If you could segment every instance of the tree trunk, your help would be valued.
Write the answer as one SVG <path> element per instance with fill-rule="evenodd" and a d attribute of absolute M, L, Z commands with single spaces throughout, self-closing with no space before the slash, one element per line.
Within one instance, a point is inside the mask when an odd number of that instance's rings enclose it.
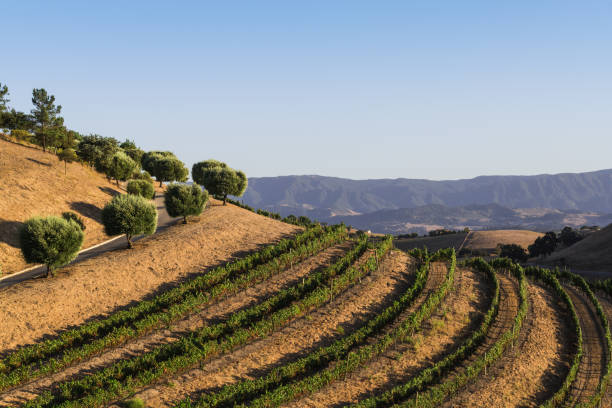
<path fill-rule="evenodd" d="M 227 194 L 225 194 L 223 200 L 223 205 L 226 205 L 227 199 Z"/>
<path fill-rule="evenodd" d="M 187 224 L 187 218 L 188 217 L 184 216 L 183 224 Z"/>
<path fill-rule="evenodd" d="M 128 248 L 131 249 L 133 248 L 133 244 L 131 240 L 132 236 L 128 234 L 126 234 L 126 236 L 128 244 Z"/>
<path fill-rule="evenodd" d="M 65 177 L 67 174 L 67 161 L 65 161 Z"/>
<path fill-rule="evenodd" d="M 50 267 L 51 266 L 47 265 L 47 269 L 45 277 L 47 278 L 51 277 L 51 272 Z"/>
<path fill-rule="evenodd" d="M 163 183 L 160 179 L 159 184 L 160 189 L 162 186 L 163 188 L 163 186 L 162 182 Z"/>
<path fill-rule="evenodd" d="M 119 181 L 120 180 L 116 179 L 116 185 L 119 186 Z"/>

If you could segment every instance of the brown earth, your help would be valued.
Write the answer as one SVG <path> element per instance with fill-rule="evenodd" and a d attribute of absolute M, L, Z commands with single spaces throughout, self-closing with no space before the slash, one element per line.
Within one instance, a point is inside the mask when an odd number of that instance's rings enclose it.
<path fill-rule="evenodd" d="M 595 394 L 599 383 L 602 376 L 605 372 L 606 359 L 606 348 L 604 332 L 596 312 L 595 307 L 591 302 L 587 295 L 580 290 L 570 285 L 565 285 L 565 289 L 570 297 L 573 303 L 579 318 L 583 337 L 583 355 L 581 360 L 576 378 L 570 389 L 567 401 L 566 402 L 568 406 L 573 406 L 578 403 L 584 403 L 588 402 L 589 398 Z"/>
<path fill-rule="evenodd" d="M 136 242 L 134 249 L 115 250 L 62 269 L 55 278 L 31 280 L 0 290 L 0 320 L 3 326 L 0 332 L 0 354 L 14 348 L 41 340 L 42 336 L 54 336 L 63 330 L 80 324 L 92 318 L 104 315 L 172 286 L 193 274 L 201 273 L 210 268 L 297 232 L 300 228 L 267 218 L 231 205 L 224 206 L 213 203 L 199 218 L 198 222 L 175 225 L 159 233 Z"/>
<path fill-rule="evenodd" d="M 530 245 L 539 237 L 544 235 L 542 233 L 525 230 L 491 230 L 489 231 L 472 231 L 469 235 L 465 244 L 465 248 L 475 250 L 479 249 L 484 250 L 491 250 L 496 248 L 498 244 L 516 244 L 521 246 L 526 249 Z"/>
<path fill-rule="evenodd" d="M 498 313 L 496 318 L 492 324 L 483 343 L 478 347 L 474 353 L 461 364 L 451 372 L 447 378 L 452 378 L 457 374 L 465 372 L 465 369 L 490 349 L 502 336 L 507 330 L 512 328 L 515 316 L 517 315 L 519 307 L 519 293 L 518 282 L 514 279 L 502 273 L 498 273 L 498 277 L 500 284 L 500 300 Z M 452 398 L 441 406 L 443 407 L 450 408 L 462 405 L 455 403 L 455 398 Z M 478 387 L 470 387 L 469 385 L 465 392 L 477 391 Z M 461 398 L 461 392 L 456 397 Z"/>
<path fill-rule="evenodd" d="M 402 383 L 443 358 L 457 346 L 475 330 L 482 320 L 482 312 L 490 305 L 492 294 L 492 285 L 486 283 L 486 279 L 483 275 L 468 269 L 457 268 L 454 289 L 442 303 L 440 307 L 423 325 L 422 329 L 405 342 L 397 344 L 367 365 L 340 381 L 336 381 L 327 387 L 299 401 L 287 405 L 293 407 L 338 407 L 353 403 L 386 390 L 397 384 Z"/>
<path fill-rule="evenodd" d="M 363 322 L 375 315 L 393 301 L 399 291 L 404 290 L 413 278 L 415 264 L 408 256 L 398 251 L 393 251 L 381 264 L 381 268 L 368 276 L 329 303 L 319 308 L 267 337 L 244 346 L 231 353 L 212 360 L 200 368 L 194 369 L 170 380 L 144 390 L 135 396 L 145 400 L 149 408 L 166 407 L 187 396 L 196 397 L 204 392 L 210 392 L 224 385 L 234 383 L 243 379 L 251 379 L 262 376 L 278 365 L 300 358 L 316 348 L 329 344 L 346 333 L 350 332 Z"/>
<path fill-rule="evenodd" d="M 263 301 L 277 292 L 298 282 L 304 277 L 315 271 L 319 270 L 332 263 L 340 257 L 353 245 L 349 241 L 327 249 L 280 273 L 260 283 L 252 285 L 236 294 L 205 307 L 201 310 L 174 323 L 169 327 L 155 331 L 119 347 L 111 349 L 90 359 L 78 363 L 58 373 L 32 381 L 22 386 L 10 390 L 0 396 L 0 406 L 17 406 L 31 400 L 44 391 L 52 388 L 61 382 L 88 374 L 94 371 L 100 370 L 118 361 L 135 357 L 163 344 L 176 341 L 182 336 L 203 326 L 214 324 L 227 319 L 233 313 Z"/>
<path fill-rule="evenodd" d="M 77 163 L 68 163 L 67 174 L 64 174 L 64 163 L 59 161 L 55 155 L 0 139 L 0 270 L 4 275 L 24 269 L 28 266 L 22 256 L 19 245 L 18 233 L 23 221 L 33 216 L 61 215 L 63 211 L 72 211 L 83 217 L 86 228 L 83 249 L 111 238 L 105 234 L 100 220 L 102 207 L 115 195 L 119 194 L 121 190 L 106 180 L 105 176 L 87 167 Z"/>
<path fill-rule="evenodd" d="M 489 367 L 486 376 L 481 376 L 477 382 L 453 398 L 452 402 L 457 406 L 508 407 L 536 407 L 552 396 L 562 384 L 569 368 L 567 362 L 571 360 L 573 331 L 568 324 L 570 320 L 566 309 L 550 291 L 537 284 L 531 283 L 528 287 L 530 307 L 519 336 L 516 342 L 493 367 Z"/>
<path fill-rule="evenodd" d="M 606 294 L 598 291 L 596 295 L 602 307 L 607 318 L 608 322 L 612 322 L 612 298 Z M 607 407 L 612 407 L 612 384 L 609 384 L 607 388 L 606 392 L 602 401 L 602 406 Z"/>

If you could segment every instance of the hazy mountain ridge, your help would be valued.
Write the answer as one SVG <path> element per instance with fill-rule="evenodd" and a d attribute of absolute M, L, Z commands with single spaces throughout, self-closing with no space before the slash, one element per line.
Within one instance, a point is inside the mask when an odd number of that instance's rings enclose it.
<path fill-rule="evenodd" d="M 585 223 L 604 225 L 612 221 L 606 214 L 612 214 L 612 169 L 593 172 L 527 176 L 482 176 L 471 179 L 440 181 L 409 179 L 356 180 L 318 176 L 290 176 L 255 178 L 249 179 L 249 186 L 243 198 L 244 202 L 254 207 L 267 209 L 286 215 L 291 214 L 308 216 L 316 219 L 336 222 L 342 220 L 353 225 L 379 232 L 394 232 L 423 231 L 429 226 L 457 227 L 462 225 L 479 228 L 514 227 L 541 230 L 557 228 L 565 224 L 578 226 Z M 411 230 L 409 224 L 418 225 Z"/>
<path fill-rule="evenodd" d="M 527 176 L 482 176 L 471 179 L 440 181 L 409 179 L 356 180 L 317 176 L 290 176 L 255 178 L 249 179 L 249 186 L 244 196 L 244 202 L 260 208 L 285 207 L 296 209 L 304 208 L 304 214 L 313 209 L 325 209 L 331 212 L 354 211 L 362 214 L 385 209 L 411 208 L 431 204 L 437 204 L 455 207 L 477 204 L 497 204 L 510 208 L 547 208 L 572 209 L 605 213 L 612 212 L 612 169 L 593 172 Z"/>

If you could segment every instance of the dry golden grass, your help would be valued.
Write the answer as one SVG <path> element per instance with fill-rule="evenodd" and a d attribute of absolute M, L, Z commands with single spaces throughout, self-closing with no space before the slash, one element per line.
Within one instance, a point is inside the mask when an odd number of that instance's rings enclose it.
<path fill-rule="evenodd" d="M 528 245 L 532 244 L 538 237 L 543 236 L 543 233 L 525 230 L 492 230 L 490 231 L 475 231 L 471 232 L 465 244 L 465 248 L 474 250 L 477 249 L 492 249 L 496 248 L 498 244 L 516 244 L 521 246 L 526 249 Z"/>
<path fill-rule="evenodd" d="M 120 190 L 99 173 L 77 163 L 67 164 L 67 175 L 64 174 L 64 163 L 59 161 L 54 154 L 44 153 L 38 149 L 0 140 L 0 263 L 4 274 L 15 272 L 28 267 L 19 250 L 18 232 L 22 222 L 33 216 L 59 215 L 64 211 L 72 211 L 82 216 L 86 226 L 84 248 L 94 245 L 110 238 L 104 232 L 100 219 L 102 207 Z"/>
<path fill-rule="evenodd" d="M 219 264 L 299 231 L 301 228 L 270 219 L 232 205 L 223 206 L 214 200 L 196 222 L 176 225 L 154 235 L 135 242 L 133 250 L 126 249 L 111 251 L 61 269 L 56 277 L 23 282 L 2 290 L 0 294 L 0 320 L 4 328 L 0 332 L 0 352 L 37 341 L 44 335 L 52 335 L 73 325 L 78 325 L 95 316 L 104 315 L 148 296 L 180 281 L 194 273 L 200 273 Z"/>

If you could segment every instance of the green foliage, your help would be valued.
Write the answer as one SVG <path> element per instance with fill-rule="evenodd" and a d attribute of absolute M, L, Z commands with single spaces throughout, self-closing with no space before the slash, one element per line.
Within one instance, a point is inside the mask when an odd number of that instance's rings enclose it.
<path fill-rule="evenodd" d="M 11 132 L 11 136 L 20 141 L 31 142 L 34 135 L 29 132 L 25 130 L 19 129 L 13 129 Z"/>
<path fill-rule="evenodd" d="M 143 197 L 147 199 L 153 199 L 155 192 L 154 188 L 152 183 L 148 181 L 143 179 L 144 180 L 130 180 L 127 184 L 127 190 L 128 194 L 138 195 Z"/>
<path fill-rule="evenodd" d="M 102 221 L 105 228 L 105 232 L 109 235 L 114 235 L 125 234 L 128 242 L 128 247 L 132 249 L 132 237 L 139 234 L 144 234 L 149 235 L 154 233 L 157 225 L 157 212 L 154 204 L 143 197 L 129 194 L 115 196 L 104 208 L 102 212 Z"/>
<path fill-rule="evenodd" d="M 3 128 L 12 129 L 19 129 L 26 130 L 30 132 L 34 131 L 35 125 L 34 120 L 31 115 L 29 115 L 23 112 L 17 111 L 14 108 L 9 111 L 5 112 L 0 112 L 0 124 Z"/>
<path fill-rule="evenodd" d="M 145 408 L 146 406 L 144 401 L 138 398 L 134 398 L 134 399 L 127 400 L 124 404 L 122 404 L 124 408 Z"/>
<path fill-rule="evenodd" d="M 101 135 L 89 135 L 87 136 L 83 136 L 77 148 L 77 154 L 80 159 L 94 167 L 100 172 L 107 173 L 112 158 L 115 153 L 119 151 L 118 141 L 114 138 L 99 136 Z"/>
<path fill-rule="evenodd" d="M 73 212 L 69 211 L 62 213 L 62 218 L 68 221 L 72 221 L 76 223 L 80 228 L 83 231 L 85 231 L 86 227 L 82 218 L 77 214 Z"/>
<path fill-rule="evenodd" d="M 242 196 L 247 187 L 248 180 L 244 172 L 230 168 L 227 164 L 216 160 L 207 160 L 193 165 L 192 170 L 192 177 L 195 182 L 203 186 L 214 196 L 222 197 L 226 205 L 228 195 L 237 196 Z"/>
<path fill-rule="evenodd" d="M 180 161 L 172 152 L 166 151 L 153 151 L 147 152 L 142 156 L 142 168 L 156 178 L 161 187 L 163 182 L 170 182 L 172 181 L 183 182 L 187 180 L 189 173 L 183 162 Z"/>
<path fill-rule="evenodd" d="M 37 217 L 31 218 L 25 222 L 20 232 L 20 243 L 22 252 L 26 261 L 32 263 L 44 263 L 47 267 L 47 275 L 57 268 L 65 265 L 74 259 L 77 255 L 83 242 L 84 236 L 82 229 L 76 222 L 57 217 L 52 216 L 47 218 Z"/>
<path fill-rule="evenodd" d="M 65 148 L 67 149 L 64 149 L 58 153 L 58 158 L 65 163 L 65 172 L 66 174 L 66 169 L 67 163 L 70 163 L 75 161 L 79 159 L 78 158 L 74 149 L 70 148 Z"/>
<path fill-rule="evenodd" d="M 558 241 L 557 237 L 555 233 L 551 231 L 546 233 L 543 237 L 538 237 L 533 244 L 528 246 L 529 255 L 532 257 L 536 257 L 544 255 L 550 255 L 556 249 Z"/>
<path fill-rule="evenodd" d="M 118 182 L 127 180 L 134 172 L 138 168 L 138 164 L 122 151 L 117 151 L 111 158 L 107 168 L 106 173 L 108 177 L 113 178 Z"/>
<path fill-rule="evenodd" d="M 187 221 L 187 216 L 195 216 L 201 214 L 208 199 L 208 192 L 202 189 L 199 185 L 193 184 L 191 186 L 179 184 L 172 184 L 167 187 L 164 197 L 164 201 L 166 209 L 169 215 L 173 217 L 182 217 L 185 224 Z"/>
<path fill-rule="evenodd" d="M 131 158 L 137 163 L 139 167 L 142 165 L 142 158 L 145 152 L 141 149 L 137 147 L 134 141 L 127 139 L 122 143 L 118 146 Z"/>
<path fill-rule="evenodd" d="M 48 139 L 55 138 L 57 135 L 57 127 L 63 125 L 63 119 L 57 115 L 61 114 L 62 105 L 55 105 L 55 95 L 49 95 L 45 89 L 41 88 L 42 89 L 33 89 L 32 96 L 32 101 L 34 108 L 30 111 L 36 125 L 36 130 L 35 135 L 42 146 L 44 151 L 46 150 Z M 51 129 L 52 127 L 56 127 L 56 129 Z"/>
<path fill-rule="evenodd" d="M 155 170 L 153 174 L 161 186 L 163 182 L 169 182 L 173 181 L 184 182 L 187 180 L 189 173 L 183 162 L 175 158 L 165 157 L 166 158 L 161 158 L 155 161 Z"/>
<path fill-rule="evenodd" d="M 7 105 L 10 100 L 6 97 L 9 93 L 9 91 L 7 85 L 5 84 L 0 83 L 0 114 L 1 114 L 8 110 Z"/>
<path fill-rule="evenodd" d="M 566 226 L 562 230 L 559 236 L 559 240 L 562 244 L 566 246 L 570 246 L 578 242 L 583 239 L 583 235 L 578 231 L 570 227 Z"/>
<path fill-rule="evenodd" d="M 528 255 L 525 249 L 519 245 L 515 244 L 499 244 L 500 250 L 500 256 L 509 258 L 515 262 L 520 262 L 522 263 L 527 261 Z"/>
<path fill-rule="evenodd" d="M 131 178 L 135 180 L 144 180 L 150 183 L 152 185 L 154 181 L 150 174 L 146 171 L 136 171 L 132 174 Z"/>

